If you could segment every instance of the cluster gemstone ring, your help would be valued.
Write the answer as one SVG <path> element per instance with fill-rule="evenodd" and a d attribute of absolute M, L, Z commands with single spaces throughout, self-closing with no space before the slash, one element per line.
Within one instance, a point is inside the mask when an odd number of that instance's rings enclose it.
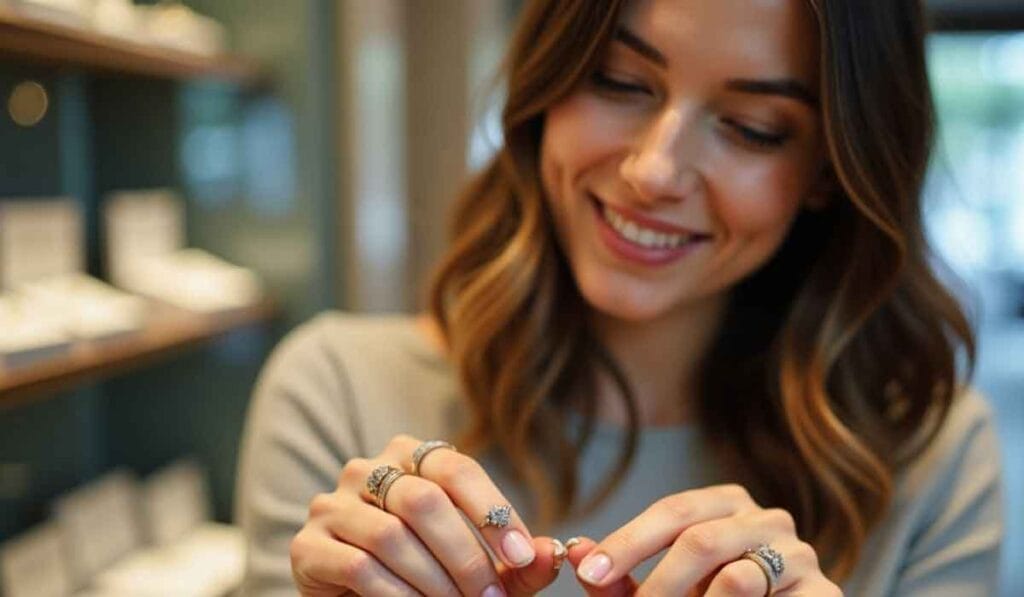
<path fill-rule="evenodd" d="M 498 528 L 503 528 L 509 525 L 511 520 L 511 506 L 506 504 L 504 505 L 492 505 L 485 516 L 483 521 L 477 524 L 477 527 L 482 529 L 488 526 L 492 526 Z"/>
<path fill-rule="evenodd" d="M 375 499 L 375 503 L 380 509 L 384 510 L 386 497 L 388 492 L 395 481 L 406 473 L 399 468 L 389 465 L 379 465 L 373 469 L 367 479 L 366 486 L 368 491 Z"/>

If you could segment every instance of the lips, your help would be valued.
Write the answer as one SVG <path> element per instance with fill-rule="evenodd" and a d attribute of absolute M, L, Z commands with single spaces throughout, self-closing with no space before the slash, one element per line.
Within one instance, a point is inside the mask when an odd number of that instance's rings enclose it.
<path fill-rule="evenodd" d="M 711 238 L 710 235 L 643 216 L 631 210 L 620 208 L 611 208 L 591 194 L 590 198 L 594 207 L 600 236 L 609 250 L 618 257 L 627 261 L 650 266 L 659 266 L 674 262 Z"/>

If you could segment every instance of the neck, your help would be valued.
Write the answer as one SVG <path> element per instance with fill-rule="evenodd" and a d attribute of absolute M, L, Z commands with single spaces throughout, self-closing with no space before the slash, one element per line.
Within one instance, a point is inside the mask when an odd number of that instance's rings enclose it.
<path fill-rule="evenodd" d="M 621 369 L 634 393 L 641 426 L 663 426 L 683 424 L 693 420 L 693 403 L 696 396 L 699 366 L 718 329 L 725 304 L 725 298 L 717 298 L 700 303 L 691 304 L 654 321 L 636 322 L 618 319 L 596 312 L 592 314 L 594 326 L 599 338 Z M 618 389 L 608 375 L 602 371 L 597 380 L 598 411 L 600 419 L 624 425 L 628 419 Z"/>

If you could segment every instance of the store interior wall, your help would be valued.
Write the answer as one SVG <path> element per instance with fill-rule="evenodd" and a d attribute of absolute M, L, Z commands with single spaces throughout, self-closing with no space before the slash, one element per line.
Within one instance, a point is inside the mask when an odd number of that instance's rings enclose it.
<path fill-rule="evenodd" d="M 257 90 L 207 82 L 183 83 L 132 77 L 101 76 L 0 62 L 0 86 L 5 91 L 26 78 L 41 82 L 51 95 L 52 110 L 39 125 L 26 129 L 0 118 L 0 188 L 7 197 L 75 196 L 81 202 L 87 220 L 88 273 L 102 277 L 100 207 L 105 192 L 116 189 L 169 185 L 185 193 L 189 243 L 257 271 L 281 306 L 276 325 L 246 328 L 152 366 L 29 403 L 0 407 L 0 542 L 45 519 L 54 498 L 114 467 L 125 466 L 143 476 L 181 456 L 194 455 L 209 471 L 216 518 L 230 521 L 238 443 L 245 409 L 259 368 L 283 332 L 336 303 L 335 199 L 334 74 L 333 0 L 278 2 L 266 0 L 197 0 L 189 5 L 227 25 L 234 50 L 266 65 L 270 79 Z M 190 132 L 199 131 L 199 139 L 228 139 L 238 159 L 227 164 L 218 185 L 193 184 L 183 150 Z M 276 188 L 255 194 L 247 183 L 244 155 L 259 163 L 261 149 L 269 148 L 289 160 Z"/>

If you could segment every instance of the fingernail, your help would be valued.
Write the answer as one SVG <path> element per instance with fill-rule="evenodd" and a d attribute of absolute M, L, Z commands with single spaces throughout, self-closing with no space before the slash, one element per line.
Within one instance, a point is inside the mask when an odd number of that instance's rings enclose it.
<path fill-rule="evenodd" d="M 584 580 L 590 583 L 595 584 L 601 581 L 611 569 L 612 563 L 609 557 L 605 554 L 589 555 L 581 563 L 578 570 L 578 575 Z"/>
<path fill-rule="evenodd" d="M 564 545 L 567 550 L 571 550 L 574 547 L 582 543 L 582 538 L 578 537 L 573 537 L 567 540 Z"/>
<path fill-rule="evenodd" d="M 481 597 L 505 597 L 506 594 L 498 584 L 493 584 L 489 586 L 482 592 Z"/>
<path fill-rule="evenodd" d="M 551 540 L 553 547 L 553 569 L 557 570 L 561 567 L 568 554 L 568 551 L 564 544 L 557 538 L 552 538 Z"/>
<path fill-rule="evenodd" d="M 505 534 L 502 540 L 502 549 L 506 559 L 509 563 L 515 567 L 522 567 L 527 565 L 532 562 L 535 556 L 535 552 L 529 541 L 519 531 L 513 530 Z"/>

